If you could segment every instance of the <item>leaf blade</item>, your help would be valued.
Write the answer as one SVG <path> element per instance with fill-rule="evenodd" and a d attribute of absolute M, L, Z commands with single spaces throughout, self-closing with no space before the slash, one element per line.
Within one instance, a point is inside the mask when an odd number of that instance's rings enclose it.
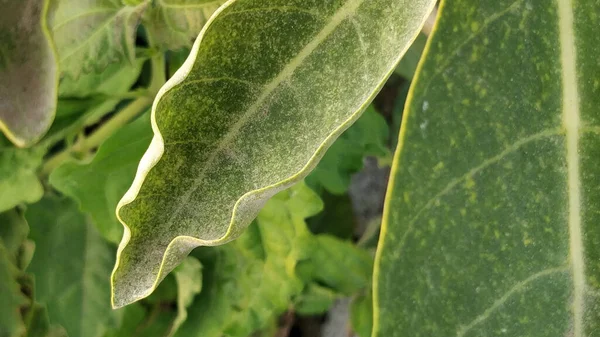
<path fill-rule="evenodd" d="M 395 11 L 389 9 L 395 2 L 365 2 L 358 0 L 328 3 L 297 3 L 293 1 L 278 1 L 265 8 L 263 1 L 232 1 L 220 8 L 204 28 L 184 66 L 161 90 L 153 107 L 152 122 L 155 136 L 139 167 L 134 183 L 119 204 L 118 215 L 126 230 L 118 252 L 119 258 L 113 274 L 113 303 L 118 307 L 148 295 L 160 280 L 195 246 L 221 244 L 233 239 L 248 225 L 268 198 L 303 178 L 313 167 L 333 140 L 354 122 L 392 71 L 399 58 L 397 50 L 387 49 L 390 44 L 404 51 L 416 34 L 434 2 L 427 0 L 416 2 L 410 7 Z M 373 40 L 357 39 L 357 24 L 371 21 L 381 15 L 387 19 L 370 26 Z M 375 64 L 363 62 L 366 45 L 378 49 L 382 62 Z M 264 154 L 250 147 L 243 139 L 265 139 Z M 314 67 L 325 59 L 330 64 L 344 63 L 346 72 L 338 72 L 326 67 Z M 175 223 L 185 223 L 178 235 L 158 233 Z M 309 117 L 299 102 L 318 97 Z M 297 155 L 286 162 L 269 155 L 269 151 Z M 204 111 L 185 117 L 185 103 Z M 150 255 L 143 253 L 144 246 L 164 247 Z M 186 135 L 204 132 L 204 140 L 185 139 Z M 180 158 L 189 158 L 188 163 L 204 163 L 187 170 Z M 331 82 L 351 84 L 332 90 L 325 90 Z M 212 198 L 200 193 L 199 186 L 204 191 L 219 190 Z M 300 134 L 308 130 L 315 133 L 294 139 L 289 133 Z M 251 170 L 240 173 L 239 159 Z M 141 238 L 138 233 L 147 232 L 150 227 L 155 234 Z M 250 49 L 252 53 L 233 53 L 237 48 Z M 240 56 L 235 62 L 220 63 L 234 56 Z M 227 174 L 216 180 L 216 169 Z M 151 212 L 159 202 L 163 212 Z M 297 34 L 292 42 L 284 32 Z M 380 35 L 392 26 L 392 35 Z M 271 53 L 262 52 L 273 46 L 279 46 Z M 202 115 L 212 120 L 210 129 Z M 137 286 L 131 286 L 130 278 L 138 280 Z M 201 96 L 207 92 L 216 92 L 211 97 Z M 297 85 L 302 86 L 302 92 L 292 90 Z M 331 99 L 344 105 L 328 104 Z M 239 15 L 247 19 L 242 26 Z M 365 71 L 364 67 L 373 67 L 373 72 Z M 214 206 L 223 200 L 226 206 Z M 315 116 L 314 111 L 327 111 Z M 277 142 L 283 137 L 287 137 L 286 142 Z M 262 61 L 269 66 L 260 68 Z M 190 151 L 199 153 L 190 157 Z M 201 223 L 201 232 L 195 224 Z M 194 211 L 202 208 L 201 215 Z"/>

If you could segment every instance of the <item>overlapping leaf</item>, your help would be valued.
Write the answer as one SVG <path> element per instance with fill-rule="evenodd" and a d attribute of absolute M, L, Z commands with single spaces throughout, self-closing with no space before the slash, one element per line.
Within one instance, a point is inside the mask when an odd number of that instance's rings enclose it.
<path fill-rule="evenodd" d="M 413 1 L 410 5 L 389 0 L 364 1 L 358 0 L 324 2 L 279 0 L 275 1 L 237 0 L 225 4 L 205 27 L 185 65 L 162 89 L 155 102 L 152 119 L 155 136 L 140 165 L 134 184 L 121 201 L 118 213 L 126 228 L 113 275 L 114 305 L 119 307 L 148 295 L 160 280 L 182 260 L 194 246 L 222 244 L 238 236 L 272 195 L 300 180 L 313 168 L 328 146 L 357 118 L 393 70 L 400 57 L 417 33 L 434 2 L 429 0 Z"/>
<path fill-rule="evenodd" d="M 31 145 L 41 138 L 49 128 L 54 118 L 56 108 L 58 75 L 56 60 L 46 23 L 46 16 L 48 0 L 29 0 L 15 1 L 5 0 L 0 2 L 0 74 L 0 130 L 16 145 L 21 147 Z"/>
<path fill-rule="evenodd" d="M 439 19 L 409 97 L 390 184 L 375 276 L 375 337 L 408 336 L 507 336 L 597 336 L 600 326 L 600 271 L 599 190 L 600 70 L 600 1 L 562 0 L 546 2 L 511 0 L 495 1 L 447 0 L 442 2 Z"/>
<path fill-rule="evenodd" d="M 148 4 L 146 0 L 136 5 L 124 5 L 121 1 L 115 0 L 52 0 L 49 15 L 49 23 L 57 50 L 61 73 L 77 79 L 82 72 L 87 73 L 102 70 L 111 64 L 126 61 L 133 63 L 135 52 L 135 34 L 142 15 Z"/>

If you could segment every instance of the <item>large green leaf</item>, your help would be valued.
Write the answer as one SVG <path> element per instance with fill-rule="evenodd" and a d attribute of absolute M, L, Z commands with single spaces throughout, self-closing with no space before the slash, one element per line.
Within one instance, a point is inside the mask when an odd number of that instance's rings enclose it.
<path fill-rule="evenodd" d="M 67 162 L 56 169 L 50 176 L 50 183 L 60 191 L 78 201 L 82 210 L 91 215 L 95 225 L 103 236 L 111 242 L 118 243 L 123 231 L 114 211 L 120 197 L 125 193 L 135 174 L 136 167 L 152 137 L 149 118 L 149 113 L 118 131 L 101 146 L 92 161 L 88 163 Z"/>
<path fill-rule="evenodd" d="M 221 7 L 206 25 L 185 64 L 161 90 L 154 103 L 152 121 L 155 136 L 139 167 L 135 181 L 120 203 L 117 211 L 126 229 L 118 253 L 117 264 L 113 273 L 113 305 L 118 307 L 147 296 L 165 276 L 196 246 L 222 244 L 237 237 L 271 196 L 300 180 L 313 168 L 332 141 L 354 122 L 379 89 L 418 32 L 434 1 L 430 0 L 411 1 L 410 5 L 392 0 L 303 1 L 295 0 L 274 0 L 267 3 L 257 0 L 231 0 Z"/>
<path fill-rule="evenodd" d="M 49 23 L 56 46 L 58 54 L 61 73 L 66 74 L 73 78 L 77 79 L 82 72 L 88 73 L 94 71 L 98 72 L 113 63 L 124 61 L 133 62 L 135 54 L 135 32 L 148 1 L 144 1 L 137 5 L 125 6 L 118 0 L 51 0 Z"/>
<path fill-rule="evenodd" d="M 149 8 L 144 17 L 144 25 L 148 30 L 154 44 L 164 49 L 177 49 L 183 47 L 190 47 L 211 15 L 225 0 L 159 0 L 155 2 L 155 7 Z"/>
<path fill-rule="evenodd" d="M 99 337 L 118 322 L 121 312 L 111 310 L 109 303 L 109 281 L 108 277 L 113 260 L 114 249 L 106 243 L 78 210 L 76 204 L 68 199 L 55 197 L 46 197 L 39 202 L 27 208 L 26 216 L 31 228 L 30 236 L 36 243 L 36 253 L 28 269 L 35 277 L 36 299 L 46 304 L 51 322 L 61 324 L 71 336 Z"/>
<path fill-rule="evenodd" d="M 600 119 L 600 2 L 584 0 L 528 1 L 501 0 L 496 1 L 446 0 L 411 92 L 404 119 L 388 197 L 376 272 L 375 305 L 375 336 L 399 336 L 556 336 L 591 337 L 600 335 L 600 239 L 598 206 L 600 202 L 598 159 L 600 155 L 599 123 Z"/>
<path fill-rule="evenodd" d="M 17 146 L 29 146 L 43 136 L 50 126 L 55 115 L 58 75 L 56 60 L 46 23 L 46 14 L 49 0 L 23 0 L 19 1 L 3 0 L 0 4 L 0 74 L 0 130 Z"/>

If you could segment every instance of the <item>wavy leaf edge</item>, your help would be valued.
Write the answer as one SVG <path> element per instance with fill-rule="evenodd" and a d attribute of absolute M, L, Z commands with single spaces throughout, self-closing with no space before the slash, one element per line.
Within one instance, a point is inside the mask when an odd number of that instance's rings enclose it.
<path fill-rule="evenodd" d="M 160 160 L 164 152 L 164 141 L 156 121 L 156 108 L 163 95 L 186 79 L 194 64 L 201 43 L 206 32 L 222 12 L 239 0 L 228 0 L 214 12 L 202 29 L 195 41 L 189 55 L 183 64 L 161 88 L 154 99 L 151 114 L 151 124 L 154 135 L 148 148 L 140 161 L 133 183 L 119 202 L 116 209 L 117 218 L 124 228 L 123 236 L 117 250 L 115 266 L 111 274 L 111 304 L 114 310 L 140 300 L 150 295 L 166 275 L 165 268 L 167 257 L 175 250 L 189 250 L 201 246 L 216 246 L 224 244 L 234 239 L 231 236 L 239 208 L 248 203 L 257 202 L 262 205 L 277 193 L 290 187 L 304 178 L 317 164 L 331 144 L 348 128 L 356 121 L 381 89 L 411 45 L 416 39 L 423 25 L 435 6 L 435 2 L 431 2 L 430 7 L 425 13 L 409 42 L 398 54 L 385 75 L 381 79 L 379 85 L 373 89 L 365 101 L 348 119 L 343 122 L 329 135 L 323 141 L 304 166 L 297 172 L 285 179 L 274 184 L 246 192 L 235 203 L 227 230 L 221 238 L 212 240 L 205 240 L 190 236 L 178 236 L 171 240 L 164 253 L 157 273 L 152 286 L 125 304 L 121 305 L 115 303 L 115 276 L 120 263 L 120 257 L 131 237 L 131 231 L 128 225 L 121 219 L 119 212 L 121 208 L 135 200 L 148 173 Z"/>

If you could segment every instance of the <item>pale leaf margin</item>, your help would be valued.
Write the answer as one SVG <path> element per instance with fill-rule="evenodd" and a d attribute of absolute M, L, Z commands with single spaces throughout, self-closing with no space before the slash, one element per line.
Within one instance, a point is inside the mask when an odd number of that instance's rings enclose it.
<path fill-rule="evenodd" d="M 412 110 L 408 108 L 412 101 L 417 82 L 420 80 L 420 74 L 424 63 L 424 59 L 428 56 L 431 43 L 431 36 L 434 36 L 438 29 L 438 23 L 446 4 L 446 0 L 442 0 L 437 10 L 435 20 L 428 36 L 428 39 L 419 61 L 404 105 L 400 131 L 399 132 L 398 143 L 394 155 L 387 186 L 379 238 L 375 256 L 372 281 L 373 307 L 373 324 L 371 333 L 371 337 L 379 337 L 379 322 L 381 315 L 379 308 L 379 285 L 380 265 L 385 244 L 385 239 L 388 234 L 389 221 L 391 204 L 394 193 L 396 174 L 400 165 L 400 155 L 403 148 L 406 137 L 406 127 L 409 116 Z"/>
<path fill-rule="evenodd" d="M 216 246 L 224 244 L 232 240 L 231 235 L 241 230 L 236 229 L 236 220 L 241 209 L 252 207 L 262 208 L 266 201 L 277 193 L 290 187 L 300 181 L 312 171 L 332 143 L 348 128 L 357 120 L 382 88 L 386 81 L 393 73 L 397 65 L 419 34 L 421 29 L 435 6 L 435 1 L 430 0 L 429 8 L 425 11 L 409 42 L 405 45 L 391 65 L 387 72 L 381 79 L 379 85 L 372 90 L 370 94 L 360 107 L 345 121 L 332 132 L 320 145 L 302 169 L 289 177 L 277 183 L 258 189 L 248 191 L 236 201 L 227 231 L 221 238 L 213 240 L 204 240 L 189 236 L 177 236 L 168 245 L 163 256 L 159 269 L 152 286 L 136 298 L 132 302 L 140 300 L 150 295 L 166 275 L 165 266 L 168 262 L 168 256 L 174 251 L 187 251 L 200 246 Z M 188 57 L 183 64 L 158 92 L 153 102 L 151 114 L 151 124 L 154 135 L 149 147 L 141 159 L 132 185 L 119 202 L 116 209 L 116 214 L 124 229 L 123 236 L 118 248 L 115 266 L 111 275 L 111 303 L 114 309 L 120 308 L 115 301 L 115 275 L 119 265 L 122 252 L 129 242 L 131 235 L 130 229 L 120 216 L 119 212 L 121 208 L 135 200 L 147 175 L 161 158 L 164 152 L 164 141 L 156 121 L 156 109 L 162 96 L 185 79 L 193 67 L 200 45 L 207 30 L 222 12 L 239 0 L 229 0 L 214 12 L 200 32 L 192 48 Z M 362 4 L 364 0 L 349 0 L 344 6 L 353 1 L 358 1 Z"/>

